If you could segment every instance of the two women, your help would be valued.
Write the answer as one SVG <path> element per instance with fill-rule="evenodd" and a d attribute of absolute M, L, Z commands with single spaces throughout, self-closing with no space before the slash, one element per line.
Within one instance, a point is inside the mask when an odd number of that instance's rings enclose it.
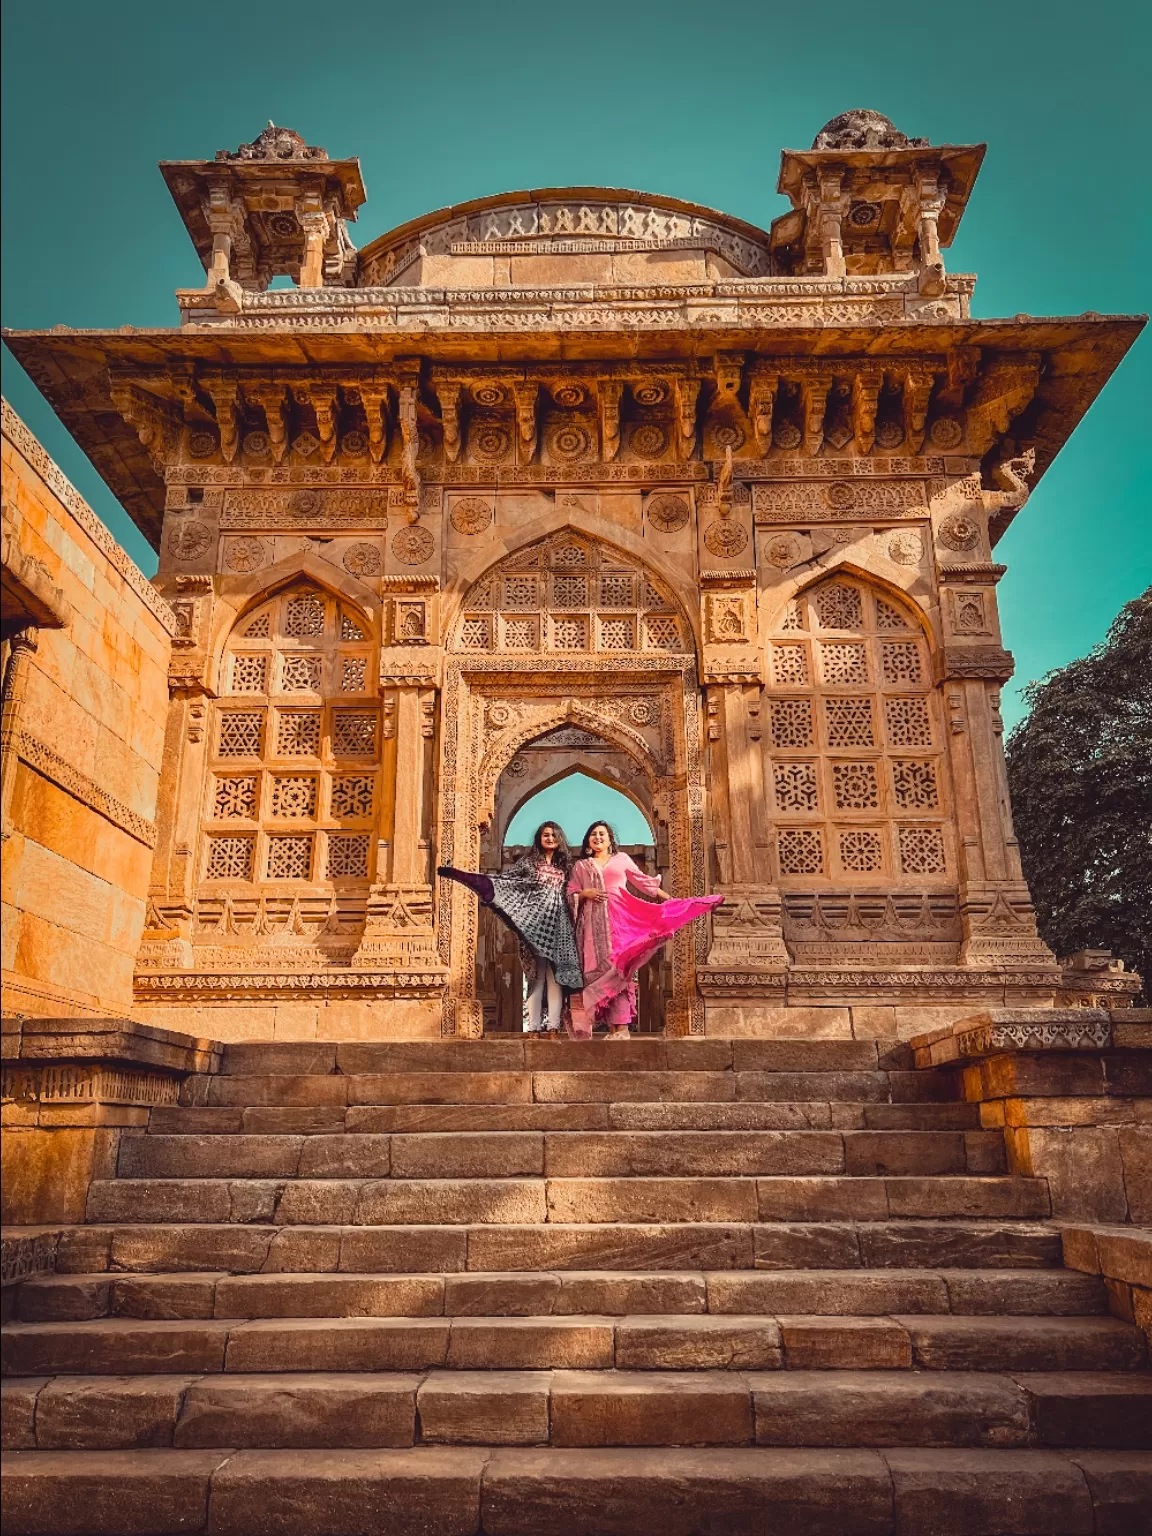
<path fill-rule="evenodd" d="M 660 890 L 660 877 L 645 874 L 618 846 L 610 825 L 599 820 L 589 827 L 574 867 L 562 829 L 552 821 L 538 827 L 530 853 L 502 874 L 490 877 L 443 867 L 437 873 L 465 884 L 508 923 L 520 938 L 528 984 L 529 1030 L 559 1032 L 565 991 L 571 994 L 568 1031 L 576 1038 L 590 1038 L 597 1023 L 607 1024 L 610 1038 L 627 1038 L 636 1013 L 637 973 L 680 927 L 711 910 L 723 897 L 672 899 Z"/>

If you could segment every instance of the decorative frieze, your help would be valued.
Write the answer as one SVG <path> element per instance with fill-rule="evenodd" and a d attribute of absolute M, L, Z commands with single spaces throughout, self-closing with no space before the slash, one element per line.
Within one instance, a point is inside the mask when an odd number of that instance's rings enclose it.
<path fill-rule="evenodd" d="M 25 729 L 15 735 L 8 747 L 24 762 L 76 799 L 151 850 L 156 846 L 157 834 L 155 824 L 131 809 L 77 769 L 52 748 Z"/>

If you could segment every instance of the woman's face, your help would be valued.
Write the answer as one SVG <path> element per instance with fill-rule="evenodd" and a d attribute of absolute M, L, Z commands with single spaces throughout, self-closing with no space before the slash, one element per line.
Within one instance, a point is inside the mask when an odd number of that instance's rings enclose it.
<path fill-rule="evenodd" d="M 559 839 L 554 828 L 550 826 L 545 826 L 540 833 L 540 845 L 546 851 L 555 851 L 559 846 Z"/>
<path fill-rule="evenodd" d="M 608 829 L 602 825 L 598 825 L 588 834 L 588 845 L 593 854 L 598 854 L 610 851 L 611 841 Z"/>

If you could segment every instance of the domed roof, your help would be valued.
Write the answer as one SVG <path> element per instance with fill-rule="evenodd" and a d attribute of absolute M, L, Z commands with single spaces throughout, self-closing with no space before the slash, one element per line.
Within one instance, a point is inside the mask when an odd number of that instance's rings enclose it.
<path fill-rule="evenodd" d="M 833 117 L 818 133 L 812 145 L 813 150 L 856 150 L 919 148 L 928 147 L 929 141 L 925 138 L 910 138 L 899 131 L 888 117 L 872 109 L 853 109 Z"/>

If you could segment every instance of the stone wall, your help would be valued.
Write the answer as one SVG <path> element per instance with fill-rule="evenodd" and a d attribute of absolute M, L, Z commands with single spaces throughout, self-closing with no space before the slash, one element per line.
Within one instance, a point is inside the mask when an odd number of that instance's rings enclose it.
<path fill-rule="evenodd" d="M 169 608 L 5 402 L 3 409 L 4 677 L 3 979 L 5 1012 L 35 1016 L 96 1014 L 131 1009 L 133 966 L 142 931 L 155 837 L 154 821 L 168 697 L 166 674 L 174 619 Z"/>

